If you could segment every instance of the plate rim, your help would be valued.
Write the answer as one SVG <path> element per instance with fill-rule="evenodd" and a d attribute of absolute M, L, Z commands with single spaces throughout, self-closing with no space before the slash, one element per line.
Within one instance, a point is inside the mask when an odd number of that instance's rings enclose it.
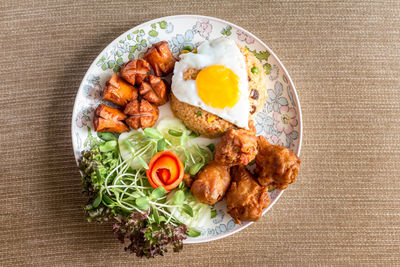
<path fill-rule="evenodd" d="M 129 29 L 118 36 L 101 50 L 96 58 L 92 62 L 84 75 L 77 91 L 76 92 L 71 120 L 71 131 L 72 145 L 75 161 L 78 167 L 79 166 L 75 151 L 76 141 L 74 131 L 74 118 L 76 117 L 78 97 L 79 93 L 83 89 L 84 83 L 88 76 L 91 69 L 95 66 L 97 61 L 101 58 L 101 56 L 107 49 L 121 38 L 136 28 L 146 24 L 150 24 L 160 20 L 164 20 L 189 17 L 190 18 L 208 19 L 232 26 L 250 35 L 258 42 L 265 47 L 268 52 L 272 55 L 282 69 L 288 80 L 288 84 L 292 87 L 295 102 L 298 108 L 299 124 L 299 144 L 296 153 L 299 157 L 302 148 L 303 130 L 303 123 L 301 106 L 297 90 L 291 77 L 287 70 L 279 58 L 268 45 L 252 33 L 245 29 L 235 24 L 222 19 L 209 16 L 190 14 L 183 14 L 179 15 L 173 15 L 156 18 L 139 24 Z M 199 240 L 193 239 L 183 241 L 186 244 L 194 244 L 215 241 L 230 236 L 246 228 L 255 222 L 247 222 L 247 223 L 232 231 L 226 232 L 220 235 L 210 237 L 206 239 Z M 282 195 L 285 190 L 281 190 L 274 200 L 262 213 L 262 217 L 272 208 Z"/>

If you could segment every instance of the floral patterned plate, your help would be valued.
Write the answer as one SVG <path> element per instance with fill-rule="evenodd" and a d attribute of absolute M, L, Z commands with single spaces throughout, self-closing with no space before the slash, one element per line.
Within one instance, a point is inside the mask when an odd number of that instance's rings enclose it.
<path fill-rule="evenodd" d="M 101 101 L 101 93 L 105 83 L 114 72 L 118 72 L 123 63 L 135 58 L 141 58 L 148 47 L 157 42 L 164 40 L 168 41 L 170 48 L 176 56 L 187 46 L 193 48 L 205 40 L 224 36 L 231 38 L 239 44 L 248 48 L 262 62 L 267 78 L 268 97 L 262 111 L 256 117 L 256 126 L 257 134 L 266 136 L 271 143 L 281 145 L 289 148 L 299 155 L 301 147 L 302 133 L 302 122 L 300 105 L 294 85 L 287 71 L 278 58 L 269 47 L 251 33 L 231 23 L 216 18 L 193 15 L 181 15 L 156 19 L 139 25 L 124 33 L 107 46 L 94 61 L 84 77 L 76 96 L 72 119 L 72 139 L 75 158 L 78 159 L 81 151 L 87 147 L 88 132 L 93 128 L 92 122 L 93 112 Z M 185 243 L 196 243 L 214 240 L 228 236 L 245 228 L 252 223 L 245 223 L 241 226 L 234 223 L 233 219 L 226 212 L 226 205 L 223 201 L 216 205 L 217 216 L 209 221 L 207 227 L 202 229 L 201 237 L 187 239 Z M 271 208 L 284 191 L 278 190 L 270 191 L 271 206 L 264 210 L 263 215 Z"/>

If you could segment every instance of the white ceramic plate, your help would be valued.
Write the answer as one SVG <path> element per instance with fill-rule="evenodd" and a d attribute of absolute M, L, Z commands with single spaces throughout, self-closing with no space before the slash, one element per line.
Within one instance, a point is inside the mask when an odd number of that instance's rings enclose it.
<path fill-rule="evenodd" d="M 231 38 L 240 45 L 248 47 L 262 63 L 267 76 L 268 97 L 263 109 L 256 118 L 257 135 L 264 135 L 271 143 L 281 145 L 289 148 L 299 155 L 301 147 L 302 135 L 302 121 L 300 105 L 294 85 L 287 71 L 278 58 L 267 45 L 252 34 L 240 27 L 226 21 L 217 18 L 194 15 L 180 15 L 156 19 L 137 26 L 122 34 L 107 46 L 98 56 L 91 65 L 83 79 L 77 94 L 74 106 L 72 120 L 72 139 L 75 158 L 79 158 L 80 152 L 86 148 L 85 141 L 88 135 L 88 130 L 93 129 L 92 123 L 93 113 L 98 104 L 102 102 L 101 97 L 103 88 L 106 82 L 114 72 L 118 72 L 121 65 L 131 59 L 141 58 L 149 46 L 162 40 L 168 41 L 171 50 L 176 56 L 187 46 L 195 47 L 206 39 L 214 39 L 221 36 Z M 214 219 L 210 219 L 207 226 L 202 229 L 202 236 L 195 238 L 188 238 L 184 243 L 195 243 L 211 241 L 225 237 L 243 229 L 252 223 L 243 223 L 242 226 L 235 224 L 232 218 L 226 212 L 226 205 L 224 201 L 216 205 L 217 215 Z M 275 190 L 270 193 L 271 205 L 263 211 L 263 215 L 271 208 L 281 195 L 283 191 Z"/>

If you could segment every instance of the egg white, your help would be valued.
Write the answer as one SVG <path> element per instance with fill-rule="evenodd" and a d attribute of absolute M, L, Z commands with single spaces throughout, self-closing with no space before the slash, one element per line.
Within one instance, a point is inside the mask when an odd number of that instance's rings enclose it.
<path fill-rule="evenodd" d="M 180 101 L 200 108 L 218 116 L 225 120 L 230 122 L 242 128 L 248 128 L 249 102 L 248 79 L 245 60 L 244 57 L 233 40 L 222 37 L 211 41 L 204 41 L 197 49 L 197 53 L 188 53 L 180 55 L 180 60 L 176 62 L 172 79 L 171 89 L 176 98 Z M 222 65 L 231 70 L 238 76 L 239 80 L 238 84 L 240 95 L 238 102 L 233 107 L 221 109 L 212 107 L 205 104 L 198 95 L 195 80 L 184 80 L 183 77 L 185 71 L 189 68 L 203 69 L 212 65 Z M 220 97 L 223 98 L 222 94 Z"/>

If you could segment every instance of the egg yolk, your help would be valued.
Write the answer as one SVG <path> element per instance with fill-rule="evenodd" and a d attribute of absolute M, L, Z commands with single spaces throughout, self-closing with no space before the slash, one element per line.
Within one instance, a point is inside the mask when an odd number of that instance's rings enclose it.
<path fill-rule="evenodd" d="M 227 107 L 231 108 L 237 103 L 240 97 L 239 85 L 239 77 L 231 70 L 221 65 L 212 65 L 201 70 L 198 74 L 196 78 L 196 86 L 198 95 L 203 102 L 207 105 L 216 108 L 220 108 L 222 109 Z"/>

